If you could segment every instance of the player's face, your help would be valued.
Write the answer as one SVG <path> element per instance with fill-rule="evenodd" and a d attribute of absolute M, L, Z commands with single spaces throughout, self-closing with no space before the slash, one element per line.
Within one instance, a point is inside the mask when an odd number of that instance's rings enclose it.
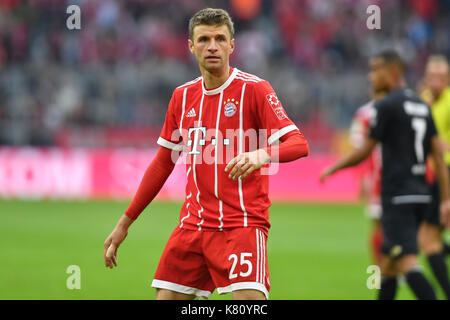
<path fill-rule="evenodd" d="M 426 70 L 425 79 L 426 86 L 432 91 L 434 96 L 439 96 L 442 91 L 448 86 L 449 80 L 449 65 L 444 62 L 430 62 L 427 66 Z"/>
<path fill-rule="evenodd" d="M 376 58 L 372 58 L 369 62 L 370 71 L 368 76 L 372 86 L 372 89 L 374 92 L 385 91 L 388 89 L 388 83 L 390 75 L 389 69 L 388 67 L 382 58 L 377 57 Z"/>
<path fill-rule="evenodd" d="M 189 49 L 195 56 L 200 66 L 200 68 L 212 72 L 219 70 L 223 70 L 229 66 L 229 57 L 234 49 L 234 39 L 230 39 L 230 33 L 226 25 L 215 26 L 199 25 L 193 29 L 193 39 L 189 39 Z"/>

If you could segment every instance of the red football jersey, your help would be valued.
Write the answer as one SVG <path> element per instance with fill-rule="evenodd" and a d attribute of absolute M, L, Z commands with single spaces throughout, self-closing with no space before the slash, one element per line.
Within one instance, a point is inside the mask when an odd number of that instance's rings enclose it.
<path fill-rule="evenodd" d="M 175 89 L 171 99 L 162 131 L 158 141 L 159 145 L 173 150 L 186 152 L 186 168 L 187 180 L 185 201 L 180 214 L 180 228 L 211 231 L 240 227 L 259 227 L 267 232 L 270 226 L 268 211 L 270 204 L 268 193 L 268 175 L 264 173 L 267 165 L 253 173 L 245 179 L 232 180 L 224 170 L 228 162 L 240 153 L 252 151 L 276 143 L 280 137 L 291 131 L 298 129 L 288 117 L 270 84 L 262 79 L 234 68 L 226 82 L 219 87 L 211 90 L 205 89 L 202 76 Z"/>
<path fill-rule="evenodd" d="M 381 186 L 381 152 L 378 146 L 377 146 L 366 161 L 364 161 L 361 167 L 363 172 L 362 171 L 363 178 L 367 179 L 367 182 L 369 186 L 369 203 L 372 205 L 380 204 Z M 374 101 L 372 100 L 359 108 L 355 113 L 350 130 L 350 136 L 352 144 L 355 148 L 360 147 L 362 143 L 367 136 L 369 131 L 371 118 L 372 118 L 374 105 Z"/>

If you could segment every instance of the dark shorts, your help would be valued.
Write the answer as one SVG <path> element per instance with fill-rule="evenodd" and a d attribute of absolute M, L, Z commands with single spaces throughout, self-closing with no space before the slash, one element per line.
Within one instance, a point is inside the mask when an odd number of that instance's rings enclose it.
<path fill-rule="evenodd" d="M 440 221 L 440 192 L 439 188 L 438 183 L 434 183 L 432 187 L 432 201 L 429 206 L 424 218 L 424 221 L 430 224 L 437 226 L 441 226 Z"/>
<path fill-rule="evenodd" d="M 383 242 L 381 250 L 383 254 L 395 259 L 407 254 L 418 254 L 419 250 L 418 251 L 417 235 L 420 224 L 424 219 L 428 209 L 429 205 L 428 203 L 420 203 L 392 204 L 391 201 L 387 200 L 383 202 L 383 213 L 381 220 L 383 231 Z"/>

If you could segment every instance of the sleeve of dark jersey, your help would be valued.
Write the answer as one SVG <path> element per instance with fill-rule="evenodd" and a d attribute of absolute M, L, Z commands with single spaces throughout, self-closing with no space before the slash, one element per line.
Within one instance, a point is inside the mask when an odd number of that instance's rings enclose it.
<path fill-rule="evenodd" d="M 129 218 L 135 220 L 156 196 L 173 170 L 175 165 L 172 159 L 172 150 L 164 147 L 160 147 L 156 156 L 146 170 L 135 195 L 128 208 L 125 213 Z"/>
<path fill-rule="evenodd" d="M 370 123 L 369 136 L 371 138 L 381 142 L 383 141 L 386 133 L 386 130 L 389 119 L 389 113 L 392 108 L 389 108 L 385 99 L 384 99 L 375 103 Z"/>

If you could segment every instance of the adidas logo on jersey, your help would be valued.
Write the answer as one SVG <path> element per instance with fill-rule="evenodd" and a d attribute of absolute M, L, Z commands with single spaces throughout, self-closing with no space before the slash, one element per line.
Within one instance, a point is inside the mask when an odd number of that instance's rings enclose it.
<path fill-rule="evenodd" d="M 190 108 L 192 109 L 186 114 L 186 117 L 194 117 L 196 116 L 196 112 L 195 112 L 194 108 Z"/>

